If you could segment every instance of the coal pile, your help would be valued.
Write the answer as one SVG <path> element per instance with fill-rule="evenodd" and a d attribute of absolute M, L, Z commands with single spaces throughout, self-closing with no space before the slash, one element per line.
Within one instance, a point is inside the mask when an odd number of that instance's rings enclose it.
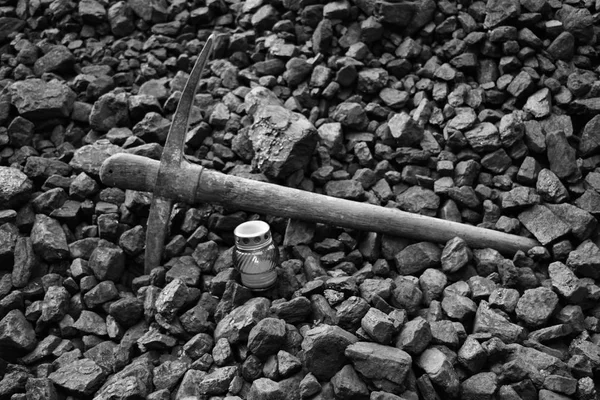
<path fill-rule="evenodd" d="M 600 155 L 599 2 L 588 0 L 393 0 L 125 0 L 0 0 L 0 399 L 97 399 L 216 399 L 525 400 L 598 399 L 600 376 L 600 254 L 597 219 L 600 214 Z M 145 231 L 152 194 L 107 187 L 99 180 L 100 165 L 111 155 L 123 152 L 159 159 L 185 81 L 205 40 L 215 31 L 216 46 L 197 93 L 185 145 L 188 161 L 230 174 L 534 238 L 541 244 L 525 253 L 501 254 L 492 248 L 471 248 L 459 237 L 440 245 L 251 213 L 218 204 L 175 205 L 163 266 L 143 276 Z M 259 218 L 269 223 L 282 256 L 276 288 L 257 294 L 242 286 L 232 263 L 233 229 L 242 222 Z"/>

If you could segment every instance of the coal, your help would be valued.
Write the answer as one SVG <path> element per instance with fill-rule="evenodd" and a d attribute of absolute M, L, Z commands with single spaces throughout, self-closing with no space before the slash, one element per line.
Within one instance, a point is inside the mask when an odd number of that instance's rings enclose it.
<path fill-rule="evenodd" d="M 598 115 L 600 111 L 594 31 L 595 3 L 493 0 L 483 2 L 346 0 L 317 4 L 313 1 L 188 2 L 87 0 L 79 2 L 2 2 L 0 78 L 0 237 L 0 397 L 13 399 L 222 397 L 229 399 L 255 398 L 462 399 L 595 398 L 600 351 L 597 344 L 600 253 L 595 235 L 600 210 Z M 123 152 L 159 160 L 185 81 L 205 39 L 214 30 L 215 48 L 198 87 L 185 140 L 186 160 L 228 174 L 538 239 L 541 245 L 515 255 L 465 245 L 459 229 L 448 243 L 420 241 L 231 209 L 230 204 L 177 204 L 170 218 L 166 250 L 159 269 L 143 275 L 145 234 L 152 194 L 105 187 L 99 179 L 100 166 L 111 155 Z M 277 286 L 262 293 L 242 287 L 233 259 L 232 230 L 243 221 L 267 220 L 280 255 Z"/>
<path fill-rule="evenodd" d="M 73 109 L 74 102 L 76 97 L 75 93 L 65 84 L 57 80 L 45 82 L 40 79 L 31 79 L 14 83 L 11 87 L 12 93 L 11 102 L 17 109 L 21 117 L 32 120 L 38 121 L 47 118 L 63 118 L 68 117 Z M 62 54 L 64 54 L 64 50 L 70 54 L 70 52 L 63 47 Z"/>

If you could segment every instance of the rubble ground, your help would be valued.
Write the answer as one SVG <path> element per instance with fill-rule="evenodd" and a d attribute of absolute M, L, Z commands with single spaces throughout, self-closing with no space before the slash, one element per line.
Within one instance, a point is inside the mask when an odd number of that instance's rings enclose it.
<path fill-rule="evenodd" d="M 0 0 L 0 400 L 163 400 L 176 399 L 223 400 L 440 400 L 596 400 L 600 398 L 600 254 L 597 219 L 600 214 L 600 2 L 591 0 L 87 0 Z M 98 178 L 103 160 L 122 152 L 159 159 L 188 75 L 205 41 L 214 31 L 216 45 L 195 98 L 184 148 L 188 161 L 228 174 L 534 238 L 541 245 L 514 255 L 468 245 L 459 237 L 440 244 L 250 213 L 218 204 L 175 204 L 162 266 L 143 276 L 145 232 L 152 194 L 107 187 Z M 241 285 L 232 261 L 233 229 L 242 222 L 260 218 L 269 223 L 281 256 L 276 288 L 255 293 Z"/>

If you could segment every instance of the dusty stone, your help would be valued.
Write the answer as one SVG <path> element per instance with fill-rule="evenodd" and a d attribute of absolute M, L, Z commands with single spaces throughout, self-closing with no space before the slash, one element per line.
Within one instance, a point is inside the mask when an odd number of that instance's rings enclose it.
<path fill-rule="evenodd" d="M 94 391 L 100 387 L 106 377 L 106 373 L 95 363 L 91 360 L 87 359 L 82 359 L 69 364 L 50 374 L 49 379 L 58 386 L 80 396 L 90 396 Z"/>
<path fill-rule="evenodd" d="M 471 251 L 465 241 L 459 237 L 455 237 L 446 243 L 441 255 L 441 260 L 442 270 L 447 273 L 452 273 L 457 271 L 471 261 L 472 255 Z"/>
<path fill-rule="evenodd" d="M 542 287 L 538 288 L 526 290 L 520 298 L 515 311 L 516 311 L 517 317 L 532 327 L 538 327 L 544 324 L 550 317 L 555 310 L 558 304 L 558 297 L 552 290 Z"/>
<path fill-rule="evenodd" d="M 247 400 L 282 400 L 286 398 L 286 394 L 284 392 L 281 388 L 279 383 L 267 378 L 259 378 L 253 382 L 248 393 Z"/>
<path fill-rule="evenodd" d="M 520 213 L 518 217 L 520 222 L 543 244 L 547 244 L 569 233 L 571 228 L 546 207 L 542 205 L 535 205 L 527 210 Z"/>
<path fill-rule="evenodd" d="M 352 334 L 338 327 L 324 324 L 307 331 L 302 342 L 302 349 L 304 353 L 303 365 L 316 377 L 323 380 L 330 379 L 347 361 L 347 357 L 344 352 L 348 346 L 358 341 L 358 338 Z"/>
<path fill-rule="evenodd" d="M 477 310 L 475 317 L 473 329 L 473 333 L 490 333 L 491 335 L 500 339 L 506 343 L 511 343 L 519 341 L 525 334 L 524 328 L 511 322 L 501 315 L 495 312 L 489 307 L 489 303 L 486 301 L 481 301 Z"/>
<path fill-rule="evenodd" d="M 260 297 L 249 299 L 245 304 L 236 308 L 223 318 L 217 325 L 214 333 L 215 339 L 226 338 L 233 344 L 246 339 L 251 329 L 261 320 L 267 317 L 270 306 L 270 302 L 266 298 Z"/>
<path fill-rule="evenodd" d="M 116 94 L 111 92 L 101 96 L 93 105 L 89 118 L 89 123 L 92 128 L 101 132 L 107 132 L 116 127 L 128 127 L 130 124 L 127 95 L 123 93 Z"/>
<path fill-rule="evenodd" d="M 264 357 L 271 354 L 275 354 L 284 344 L 286 332 L 284 320 L 273 318 L 265 318 L 257 323 L 250 331 L 248 338 L 248 349 L 253 353 L 259 357 Z"/>
<path fill-rule="evenodd" d="M 454 368 L 443 352 L 437 348 L 433 347 L 424 351 L 417 360 L 417 365 L 425 371 L 433 383 L 445 388 L 446 392 L 452 396 L 457 396 L 460 389 L 458 376 Z"/>
<path fill-rule="evenodd" d="M 576 160 L 576 151 L 567 141 L 565 133 L 561 131 L 547 133 L 546 138 L 547 154 L 550 164 L 550 168 L 556 175 L 560 179 L 572 179 L 580 176 L 580 172 Z"/>
<path fill-rule="evenodd" d="M 357 342 L 348 346 L 345 351 L 346 355 L 352 363 L 357 372 L 372 382 L 374 386 L 381 390 L 387 391 L 393 393 L 401 393 L 404 388 L 404 381 L 412 363 L 412 359 L 410 355 L 402 350 L 388 346 L 367 342 Z"/>
<path fill-rule="evenodd" d="M 340 398 L 365 398 L 370 394 L 366 384 L 361 379 L 354 368 L 350 365 L 345 365 L 331 380 L 331 381 L 335 395 Z"/>
<path fill-rule="evenodd" d="M 3 209 L 13 208 L 28 201 L 32 193 L 33 185 L 26 175 L 18 169 L 6 167 L 0 167 L 0 208 Z"/>
<path fill-rule="evenodd" d="M 22 117 L 32 121 L 41 121 L 52 118 L 63 118 L 68 117 L 71 113 L 76 96 L 74 92 L 65 84 L 56 80 L 45 82 L 39 79 L 27 79 L 27 80 L 15 82 L 11 87 L 11 103 L 15 106 Z"/>
<path fill-rule="evenodd" d="M 428 242 L 421 242 L 408 246 L 397 254 L 395 259 L 398 270 L 402 275 L 416 274 L 428 268 L 434 268 L 440 265 L 442 250 L 435 244 Z"/>
<path fill-rule="evenodd" d="M 70 254 L 65 234 L 58 221 L 42 214 L 36 215 L 34 224 L 31 233 L 31 240 L 35 253 L 43 259 L 49 261 L 55 261 L 67 259 Z"/>
<path fill-rule="evenodd" d="M 397 113 L 388 122 L 388 127 L 393 138 L 396 139 L 397 145 L 402 147 L 407 146 L 412 146 L 420 142 L 423 138 L 423 128 L 411 117 L 406 113 Z"/>
<path fill-rule="evenodd" d="M 477 152 L 490 152 L 499 149 L 501 145 L 500 136 L 498 129 L 495 125 L 488 122 L 484 122 L 477 125 L 472 129 L 464 133 L 465 138 L 471 147 Z"/>
<path fill-rule="evenodd" d="M 426 320 L 421 317 L 417 317 L 405 324 L 396 340 L 396 347 L 405 351 L 412 355 L 418 355 L 428 346 L 432 338 L 430 324 Z"/>
<path fill-rule="evenodd" d="M 105 160 L 109 157 L 122 151 L 121 147 L 102 141 L 98 141 L 93 144 L 84 146 L 78 149 L 74 152 L 73 157 L 69 164 L 77 172 L 84 172 L 93 177 L 99 177 L 100 168 Z"/>
<path fill-rule="evenodd" d="M 88 265 L 93 272 L 95 277 L 100 280 L 109 280 L 118 281 L 123 272 L 125 264 L 125 258 L 124 253 L 119 247 L 108 247 L 98 246 L 91 254 Z"/>
<path fill-rule="evenodd" d="M 21 353 L 28 352 L 34 349 L 37 343 L 36 335 L 32 327 L 20 310 L 10 310 L 0 321 L 0 349 L 3 350 L 3 354 Z"/>
<path fill-rule="evenodd" d="M 469 400 L 492 400 L 498 388 L 498 378 L 496 374 L 492 372 L 483 372 L 472 376 L 461 383 L 461 398 Z"/>
<path fill-rule="evenodd" d="M 294 113 L 279 106 L 270 105 L 258 108 L 254 116 L 255 122 L 250 128 L 249 136 L 255 153 L 253 165 L 268 176 L 277 179 L 284 178 L 305 166 L 308 162 L 316 145 L 318 137 L 317 131 L 311 123 L 301 114 Z"/>
<path fill-rule="evenodd" d="M 570 303 L 574 304 L 578 304 L 589 294 L 587 289 L 567 266 L 558 261 L 550 264 L 549 269 L 548 269 L 553 288 Z"/>
<path fill-rule="evenodd" d="M 566 265 L 573 269 L 576 274 L 580 276 L 596 279 L 600 278 L 600 249 L 595 243 L 588 239 L 581 243 L 575 250 L 570 252 L 566 262 Z"/>

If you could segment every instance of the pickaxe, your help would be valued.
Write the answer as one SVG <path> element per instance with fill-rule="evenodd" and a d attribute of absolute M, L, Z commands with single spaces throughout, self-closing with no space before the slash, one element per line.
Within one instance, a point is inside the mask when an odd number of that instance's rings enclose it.
<path fill-rule="evenodd" d="M 247 211 L 328 224 L 349 228 L 421 240 L 443 243 L 457 236 L 463 238 L 469 246 L 476 248 L 494 248 L 504 254 L 511 255 L 520 250 L 526 251 L 539 244 L 536 240 L 441 219 L 409 213 L 394 209 L 322 195 L 268 183 L 228 175 L 187 162 L 183 156 L 184 140 L 188 127 L 188 119 L 200 78 L 213 46 L 212 35 L 207 41 L 198 58 L 186 84 L 172 122 L 160 162 L 144 157 L 122 153 L 111 156 L 102 165 L 100 176 L 104 184 L 121 188 L 154 193 L 147 226 L 145 254 L 145 274 L 160 265 L 172 206 L 175 201 L 193 204 L 201 202 L 220 203 Z"/>

